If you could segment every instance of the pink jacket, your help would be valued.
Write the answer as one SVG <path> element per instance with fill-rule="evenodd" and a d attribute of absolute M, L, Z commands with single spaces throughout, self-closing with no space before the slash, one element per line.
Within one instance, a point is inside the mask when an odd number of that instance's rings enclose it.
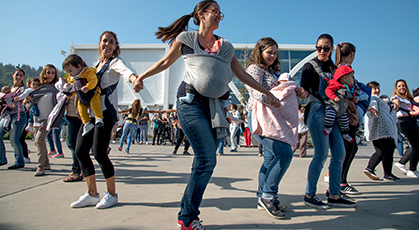
<path fill-rule="evenodd" d="M 292 81 L 288 81 L 277 86 L 270 91 L 280 100 L 281 104 L 279 109 L 256 100 L 253 108 L 252 117 L 252 123 L 253 133 L 262 136 L 281 141 L 293 146 L 295 146 L 297 142 L 298 120 L 298 103 L 295 90 L 298 88 L 298 84 Z"/>

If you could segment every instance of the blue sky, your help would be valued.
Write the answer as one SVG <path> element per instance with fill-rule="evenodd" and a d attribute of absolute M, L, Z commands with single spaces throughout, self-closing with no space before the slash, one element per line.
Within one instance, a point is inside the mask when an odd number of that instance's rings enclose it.
<path fill-rule="evenodd" d="M 418 43 L 419 33 L 419 1 L 415 0 L 387 1 L 389 0 L 319 1 L 308 0 L 300 1 L 266 0 L 262 1 L 246 0 L 218 0 L 221 10 L 226 16 L 215 33 L 226 38 L 233 43 L 256 43 L 260 38 L 268 36 L 273 38 L 280 44 L 315 44 L 317 37 L 323 33 L 329 33 L 334 37 L 336 45 L 340 41 L 353 43 L 357 49 L 356 56 L 353 66 L 356 72 L 356 79 L 366 83 L 374 79 L 381 84 L 382 93 L 391 95 L 395 80 L 402 78 L 406 80 L 410 89 L 419 87 L 418 72 L 415 67 L 419 65 L 419 47 Z M 178 1 L 168 0 L 139 0 L 103 1 L 84 0 L 62 1 L 0 0 L 0 61 L 4 64 L 27 64 L 36 67 L 51 63 L 60 68 L 64 58 L 59 51 L 64 50 L 68 52 L 71 44 L 97 44 L 101 33 L 106 30 L 111 30 L 117 33 L 120 43 L 124 44 L 143 43 L 162 43 L 153 36 L 159 26 L 167 26 L 182 15 L 190 13 L 199 1 L 185 0 Z"/>

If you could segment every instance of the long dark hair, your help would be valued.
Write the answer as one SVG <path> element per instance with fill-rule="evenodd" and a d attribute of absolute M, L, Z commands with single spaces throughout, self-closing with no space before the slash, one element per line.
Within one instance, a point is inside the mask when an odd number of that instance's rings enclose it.
<path fill-rule="evenodd" d="M 318 42 L 318 41 L 322 39 L 328 40 L 331 44 L 330 44 L 333 49 L 333 47 L 334 41 L 332 36 L 328 34 L 321 34 L 318 38 L 316 42 L 316 46 Z M 328 58 L 330 60 L 331 60 L 332 52 L 331 52 Z"/>
<path fill-rule="evenodd" d="M 356 51 L 356 49 L 354 45 L 348 42 L 344 43 L 340 42 L 337 46 L 336 48 L 336 52 L 335 57 L 336 57 L 335 64 L 336 66 L 340 64 L 342 61 L 342 57 L 346 57 L 350 55 L 353 51 L 354 54 Z"/>
<path fill-rule="evenodd" d="M 318 38 L 316 42 L 316 46 L 317 45 L 319 40 L 324 39 L 329 41 L 332 48 L 333 48 L 333 45 L 334 41 L 332 36 L 328 34 L 321 34 Z M 332 54 L 332 52 L 329 53 L 331 54 L 329 54 L 327 62 L 329 62 L 331 67 L 330 71 L 333 73 L 333 71 L 334 71 L 336 67 L 333 62 L 331 58 Z"/>
<path fill-rule="evenodd" d="M 16 68 L 13 73 L 12 76 L 17 72 L 19 72 L 19 71 L 23 73 L 24 79 L 25 77 L 25 71 L 19 67 L 16 67 Z M 21 85 L 24 86 L 24 81 L 22 78 Z"/>
<path fill-rule="evenodd" d="M 138 113 L 139 114 L 141 107 L 141 101 L 139 99 L 135 99 L 133 103 L 132 102 L 131 110 L 131 114 L 134 118 L 137 117 Z"/>
<path fill-rule="evenodd" d="M 40 74 L 40 80 L 42 85 L 46 84 L 47 82 L 47 77 L 46 72 L 47 72 L 49 68 L 51 68 L 55 69 L 55 74 L 54 78 L 49 84 L 49 85 L 53 85 L 54 84 L 59 80 L 58 73 L 58 72 L 55 66 L 51 64 L 47 64 L 43 69 Z"/>
<path fill-rule="evenodd" d="M 211 0 L 206 0 L 199 2 L 195 7 L 192 13 L 183 16 L 167 27 L 158 27 L 158 31 L 155 34 L 157 38 L 162 40 L 162 42 L 170 41 L 169 42 L 170 45 L 180 33 L 187 30 L 188 24 L 190 19 L 194 17 L 194 24 L 198 26 L 199 26 L 200 22 L 200 20 L 198 16 L 198 12 L 207 9 L 211 4 L 215 3 L 219 4 L 215 1 Z"/>
<path fill-rule="evenodd" d="M 278 45 L 275 40 L 269 37 L 266 37 L 259 40 L 252 51 L 248 62 L 248 66 L 255 64 L 266 70 L 270 70 L 274 72 L 272 73 L 280 72 L 280 63 L 279 58 L 280 58 L 279 53 L 278 51 L 278 55 L 276 59 L 271 66 L 268 66 L 265 62 L 262 56 L 262 52 L 268 48 L 269 47 L 275 45 L 278 49 Z"/>

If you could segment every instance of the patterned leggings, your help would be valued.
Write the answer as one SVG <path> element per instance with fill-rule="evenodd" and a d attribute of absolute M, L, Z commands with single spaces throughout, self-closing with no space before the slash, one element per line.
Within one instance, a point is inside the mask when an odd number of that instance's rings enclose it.
<path fill-rule="evenodd" d="M 325 126 L 326 128 L 330 128 L 333 126 L 335 119 L 336 119 L 340 130 L 342 134 L 347 134 L 349 130 L 349 119 L 346 112 L 339 117 L 336 118 L 336 113 L 335 109 L 332 106 L 326 105 L 325 112 Z"/>

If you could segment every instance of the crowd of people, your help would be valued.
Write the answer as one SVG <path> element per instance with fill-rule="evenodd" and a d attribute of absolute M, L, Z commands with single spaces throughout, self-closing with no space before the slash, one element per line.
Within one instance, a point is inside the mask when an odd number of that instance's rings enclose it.
<path fill-rule="evenodd" d="M 63 124 L 67 124 L 66 143 L 72 155 L 72 173 L 63 180 L 67 182 L 86 180 L 87 192 L 69 206 L 76 208 L 94 206 L 100 209 L 112 207 L 118 203 L 114 166 L 108 155 L 110 142 L 114 141 L 119 113 L 125 114 L 118 150 L 122 151 L 126 140 L 125 154 L 130 154 L 131 143 L 148 144 L 149 123 L 153 134 L 152 145 L 159 145 L 168 141 L 175 146 L 172 154 L 177 154 L 180 144 L 184 144 L 183 155 L 190 155 L 188 148 L 193 147 L 194 159 L 190 176 L 180 203 L 177 224 L 183 229 L 206 229 L 199 220 L 200 208 L 204 193 L 216 164 L 216 151 L 221 156 L 225 154 L 223 150 L 228 138 L 232 153 L 236 152 L 239 144 L 240 133 L 244 133 L 245 147 L 251 147 L 251 135 L 258 142 L 263 160 L 258 176 L 257 207 L 266 210 L 269 215 L 277 219 L 284 219 L 287 206 L 279 201 L 278 187 L 292 160 L 294 152 L 298 149 L 300 157 L 305 157 L 308 132 L 314 147 L 314 154 L 308 168 L 305 194 L 302 200 L 308 206 L 319 209 L 327 209 L 331 207 L 356 207 L 356 203 L 347 194 L 357 195 L 359 191 L 347 182 L 348 172 L 358 149 L 356 135 L 360 127 L 364 127 L 366 139 L 372 142 L 375 149 L 363 173 L 373 180 L 380 180 L 374 169 L 382 162 L 385 180 L 400 181 L 392 172 L 394 150 L 401 136 L 407 140 L 406 152 L 400 154 L 401 158 L 394 166 L 410 177 L 419 178 L 417 169 L 419 133 L 416 117 L 419 113 L 419 89 L 415 89 L 412 96 L 405 80 L 396 80 L 392 96 L 380 95 L 380 84 L 374 80 L 365 85 L 356 78 L 352 66 L 355 56 L 355 46 L 350 43 L 340 43 L 335 46 L 332 35 L 323 34 L 318 37 L 315 47 L 318 55 L 303 66 L 300 85 L 292 81 L 288 73 L 281 73 L 277 42 L 270 37 L 261 38 L 252 50 L 246 69 L 241 66 L 229 41 L 214 33 L 224 16 L 217 1 L 205 0 L 197 4 L 192 13 L 183 16 L 167 27 L 159 27 L 156 36 L 164 42 L 168 41 L 171 45 L 168 53 L 144 72 L 138 75 L 128 68 L 120 57 L 120 48 L 116 33 L 107 30 L 99 37 L 98 58 L 95 67 L 88 67 L 80 56 L 74 54 L 67 57 L 62 67 L 69 75 L 69 79 L 59 78 L 57 68 L 49 64 L 44 67 L 39 78 L 31 79 L 28 86 L 24 85 L 25 72 L 18 67 L 13 74 L 13 86 L 3 87 L 0 99 L 2 107 L 0 137 L 0 165 L 7 164 L 3 137 L 7 132 L 16 159 L 8 169 L 23 168 L 29 157 L 25 138 L 28 132 L 33 134 L 38 158 L 34 176 L 42 176 L 51 168 L 49 157 L 64 158 L 59 135 Z M 144 88 L 143 80 L 169 68 L 181 56 L 186 64 L 185 78 L 178 87 L 176 109 L 154 111 L 142 107 L 140 100 L 135 100 L 130 107 L 118 112 L 117 84 L 121 79 L 132 83 L 134 91 L 138 92 Z M 236 104 L 229 104 L 229 83 L 232 79 L 232 73 L 245 84 L 250 96 L 246 106 L 240 113 Z M 326 203 L 317 197 L 317 186 L 329 149 L 332 154 L 325 179 L 329 184 Z M 90 155 L 97 161 L 106 181 L 107 190 L 101 200 L 97 190 L 94 164 Z M 199 28 L 195 31 L 186 31 L 190 18 Z M 49 154 L 45 141 L 51 142 Z M 331 58 L 336 48 L 335 63 Z"/>

